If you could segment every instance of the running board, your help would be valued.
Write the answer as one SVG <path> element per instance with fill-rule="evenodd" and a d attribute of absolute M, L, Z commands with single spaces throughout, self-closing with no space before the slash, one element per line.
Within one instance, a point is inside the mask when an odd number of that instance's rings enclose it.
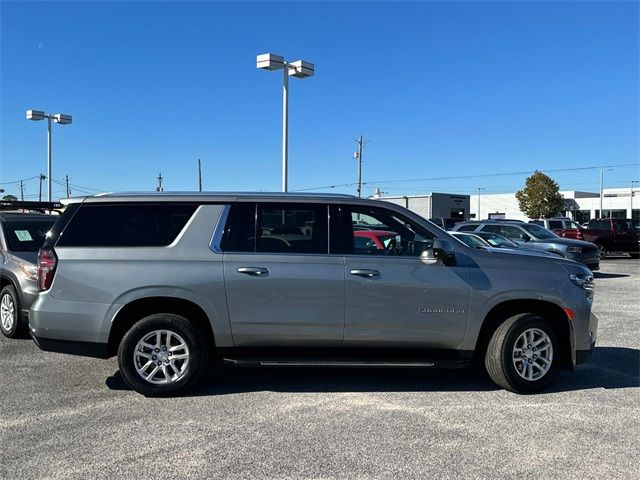
<path fill-rule="evenodd" d="M 257 366 L 270 367 L 327 367 L 350 368 L 424 368 L 436 366 L 434 362 L 424 361 L 381 361 L 359 360 L 328 360 L 272 359 L 268 360 L 264 359 L 239 359 L 223 358 L 223 363 L 227 365 L 241 367 L 253 367 Z"/>

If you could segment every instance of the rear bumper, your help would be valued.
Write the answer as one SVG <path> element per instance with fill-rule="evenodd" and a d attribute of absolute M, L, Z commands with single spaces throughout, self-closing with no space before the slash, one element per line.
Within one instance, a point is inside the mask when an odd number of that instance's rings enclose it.
<path fill-rule="evenodd" d="M 43 351 L 60 353 L 104 359 L 109 358 L 108 348 L 108 344 L 104 343 L 82 342 L 41 338 L 37 337 L 33 332 L 30 332 L 32 338 L 38 347 Z"/>

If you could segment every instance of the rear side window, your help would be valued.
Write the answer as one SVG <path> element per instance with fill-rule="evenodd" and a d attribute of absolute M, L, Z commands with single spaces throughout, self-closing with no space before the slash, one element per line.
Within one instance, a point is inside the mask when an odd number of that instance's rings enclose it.
<path fill-rule="evenodd" d="M 83 205 L 79 208 L 62 233 L 57 243 L 58 246 L 81 247 L 156 247 L 169 245 L 175 240 L 197 208 L 197 204 L 183 204 L 158 203 L 154 204 L 95 204 Z"/>
<path fill-rule="evenodd" d="M 554 229 L 562 229 L 563 227 L 563 223 L 562 221 L 558 221 L 552 220 L 550 221 L 549 222 L 549 226 L 548 228 L 553 230 Z M 545 225 L 540 225 L 543 226 Z"/>
<path fill-rule="evenodd" d="M 53 225 L 56 219 L 54 216 L 49 219 L 43 219 L 33 220 L 27 219 L 7 220 L 4 224 L 4 229 L 9 251 L 20 252 L 37 252 L 41 247 L 46 239 L 46 235 Z"/>
<path fill-rule="evenodd" d="M 222 243 L 222 250 L 232 252 L 288 253 L 293 254 L 328 254 L 328 214 L 327 205 L 315 204 L 271 203 L 261 204 L 236 204 L 232 206 L 227 225 L 225 237 Z"/>

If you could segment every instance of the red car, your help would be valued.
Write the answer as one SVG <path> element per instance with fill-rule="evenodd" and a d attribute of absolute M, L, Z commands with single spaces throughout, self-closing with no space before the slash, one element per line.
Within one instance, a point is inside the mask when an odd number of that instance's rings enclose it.
<path fill-rule="evenodd" d="M 580 240 L 584 240 L 580 226 L 574 221 L 567 218 L 550 218 L 546 219 L 532 220 L 528 223 L 536 224 L 554 232 L 561 237 Z"/>
<path fill-rule="evenodd" d="M 384 250 L 386 245 L 385 242 L 393 238 L 397 235 L 395 232 L 382 230 L 354 230 L 354 247 L 356 251 Z"/>

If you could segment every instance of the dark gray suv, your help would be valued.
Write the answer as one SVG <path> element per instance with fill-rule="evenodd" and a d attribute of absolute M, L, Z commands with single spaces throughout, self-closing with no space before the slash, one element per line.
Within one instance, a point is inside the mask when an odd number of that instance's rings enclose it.
<path fill-rule="evenodd" d="M 598 270 L 600 258 L 597 246 L 590 242 L 560 237 L 553 232 L 535 224 L 520 222 L 490 221 L 482 221 L 480 222 L 464 222 L 456 225 L 452 230 L 464 232 L 487 232 L 499 234 L 517 243 L 525 248 L 552 253 L 584 264 L 592 270 Z"/>
<path fill-rule="evenodd" d="M 596 342 L 598 320 L 591 313 L 594 289 L 592 272 L 583 265 L 560 257 L 502 249 L 478 250 L 467 246 L 423 218 L 399 206 L 345 195 L 255 194 L 164 194 L 114 194 L 72 200 L 40 251 L 38 265 L 39 295 L 30 312 L 31 335 L 42 349 L 100 357 L 117 355 L 122 376 L 130 387 L 145 395 L 169 395 L 194 386 L 211 365 L 245 366 L 331 366 L 457 368 L 481 360 L 495 383 L 514 392 L 531 393 L 548 386 L 560 368 L 572 369 L 587 358 Z M 368 230 L 371 241 L 357 242 Z"/>

